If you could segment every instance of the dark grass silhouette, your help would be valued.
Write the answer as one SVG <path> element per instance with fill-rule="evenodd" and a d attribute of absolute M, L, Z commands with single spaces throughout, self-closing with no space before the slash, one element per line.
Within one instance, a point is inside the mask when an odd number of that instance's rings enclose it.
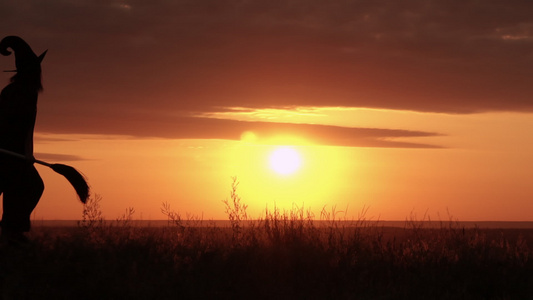
<path fill-rule="evenodd" d="M 533 299 L 533 231 L 465 229 L 452 222 L 443 222 L 439 228 L 425 227 L 411 218 L 403 228 L 388 228 L 375 225 L 367 226 L 363 218 L 350 223 L 336 219 L 336 212 L 322 212 L 322 222 L 315 221 L 311 213 L 301 208 L 283 212 L 276 208 L 269 210 L 258 220 L 245 219 L 245 206 L 234 191 L 225 203 L 230 225 L 221 227 L 194 217 L 183 218 L 166 203 L 161 210 L 170 219 L 167 227 L 136 227 L 131 222 L 134 209 L 126 209 L 126 214 L 114 221 L 104 222 L 99 207 L 100 198 L 91 198 L 78 227 L 55 228 L 37 227 L 31 233 L 32 245 L 24 251 L 9 252 L 7 248 L 1 250 L 2 264 L 4 282 L 1 293 L 10 299 Z M 23 266 L 18 269 L 10 269 L 11 265 Z"/>

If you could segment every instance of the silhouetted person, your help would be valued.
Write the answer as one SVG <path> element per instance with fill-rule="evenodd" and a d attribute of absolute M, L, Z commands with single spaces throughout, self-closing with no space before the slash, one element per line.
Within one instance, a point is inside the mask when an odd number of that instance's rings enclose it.
<path fill-rule="evenodd" d="M 3 194 L 3 216 L 0 224 L 1 229 L 0 241 L 10 243 L 27 242 L 24 232 L 30 231 L 30 217 L 33 210 L 36 206 L 44 190 L 44 184 L 32 161 L 33 155 L 33 134 L 36 117 L 38 93 L 42 90 L 41 79 L 41 68 L 40 64 L 46 52 L 38 57 L 24 40 L 16 36 L 8 36 L 0 41 L 0 53 L 5 56 L 10 55 L 9 47 L 14 53 L 16 65 L 15 75 L 10 79 L 10 83 L 3 89 L 0 95 L 0 148 L 21 154 L 29 158 L 27 161 L 0 153 L 0 194 Z"/>

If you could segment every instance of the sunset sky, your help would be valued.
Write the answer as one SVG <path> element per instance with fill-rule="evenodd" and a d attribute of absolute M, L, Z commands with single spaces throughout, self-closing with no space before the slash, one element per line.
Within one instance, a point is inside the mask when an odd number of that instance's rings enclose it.
<path fill-rule="evenodd" d="M 421 218 L 426 212 L 433 220 L 448 220 L 450 215 L 462 221 L 479 220 L 533 221 L 533 1 L 512 1 L 314 1 L 179 0 L 171 1 L 23 1 L 0 2 L 0 36 L 17 35 L 26 40 L 37 54 L 49 49 L 42 64 L 44 92 L 40 95 L 35 140 L 35 157 L 47 161 L 73 165 L 88 177 L 93 193 L 101 196 L 104 217 L 115 220 L 129 207 L 136 209 L 135 219 L 165 219 L 159 208 L 164 201 L 181 214 L 199 216 L 206 219 L 225 219 L 223 200 L 228 198 L 233 175 L 240 183 L 238 191 L 251 217 L 259 217 L 266 208 L 309 207 L 319 219 L 321 209 L 345 211 L 347 219 L 355 218 L 367 207 L 366 219 L 403 220 L 413 214 Z M 34 219 L 80 219 L 82 208 L 67 180 L 45 167 L 37 166 L 47 188 L 35 212 Z M 270 156 L 283 145 L 300 161 L 292 174 L 282 174 L 274 169 Z M 0 70 L 14 69 L 14 57 L 1 57 Z M 13 73 L 0 73 L 3 88 Z"/>

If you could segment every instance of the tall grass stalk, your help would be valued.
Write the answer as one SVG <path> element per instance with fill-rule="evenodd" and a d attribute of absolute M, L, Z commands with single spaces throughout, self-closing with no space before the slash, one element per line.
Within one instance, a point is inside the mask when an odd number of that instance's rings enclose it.
<path fill-rule="evenodd" d="M 237 242 L 241 239 L 243 227 L 244 226 L 243 221 L 248 220 L 248 216 L 246 211 L 248 206 L 241 202 L 241 197 L 238 195 L 237 190 L 239 183 L 236 177 L 232 177 L 232 181 L 230 193 L 230 198 L 223 200 L 225 207 L 225 212 L 227 215 L 231 225 L 233 235 L 232 236 L 233 241 Z"/>

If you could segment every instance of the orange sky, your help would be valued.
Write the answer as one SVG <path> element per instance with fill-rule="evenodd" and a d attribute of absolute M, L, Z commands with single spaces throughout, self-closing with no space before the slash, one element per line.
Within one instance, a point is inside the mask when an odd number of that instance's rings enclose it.
<path fill-rule="evenodd" d="M 35 142 L 36 158 L 75 166 L 88 176 L 93 192 L 102 196 L 103 213 L 109 220 L 119 217 L 129 207 L 135 207 L 137 219 L 162 219 L 161 202 L 167 202 L 184 216 L 188 213 L 208 219 L 225 219 L 223 200 L 229 196 L 232 175 L 240 181 L 239 192 L 252 217 L 258 217 L 266 207 L 288 209 L 294 206 L 311 208 L 318 217 L 323 206 L 346 210 L 348 218 L 357 217 L 364 206 L 369 208 L 366 218 L 401 221 L 413 213 L 447 221 L 449 213 L 460 220 L 533 220 L 533 135 L 533 101 L 533 22 L 528 14 L 533 8 L 529 1 L 498 1 L 480 5 L 473 1 L 407 1 L 376 4 L 365 1 L 301 1 L 286 2 L 248 1 L 110 1 L 103 3 L 48 1 L 44 3 L 31 1 L 0 4 L 0 35 L 21 35 L 38 54 L 49 48 L 43 67 L 44 93 L 40 96 Z M 82 208 L 65 179 L 42 166 L 38 167 L 47 189 L 35 212 L 35 219 L 80 219 Z M 301 168 L 291 175 L 276 174 L 269 165 L 269 156 L 280 145 L 292 146 L 301 156 Z M 13 57 L 0 57 L 0 69 L 13 69 Z M 4 73 L 3 80 L 7 85 L 10 73 Z"/>

